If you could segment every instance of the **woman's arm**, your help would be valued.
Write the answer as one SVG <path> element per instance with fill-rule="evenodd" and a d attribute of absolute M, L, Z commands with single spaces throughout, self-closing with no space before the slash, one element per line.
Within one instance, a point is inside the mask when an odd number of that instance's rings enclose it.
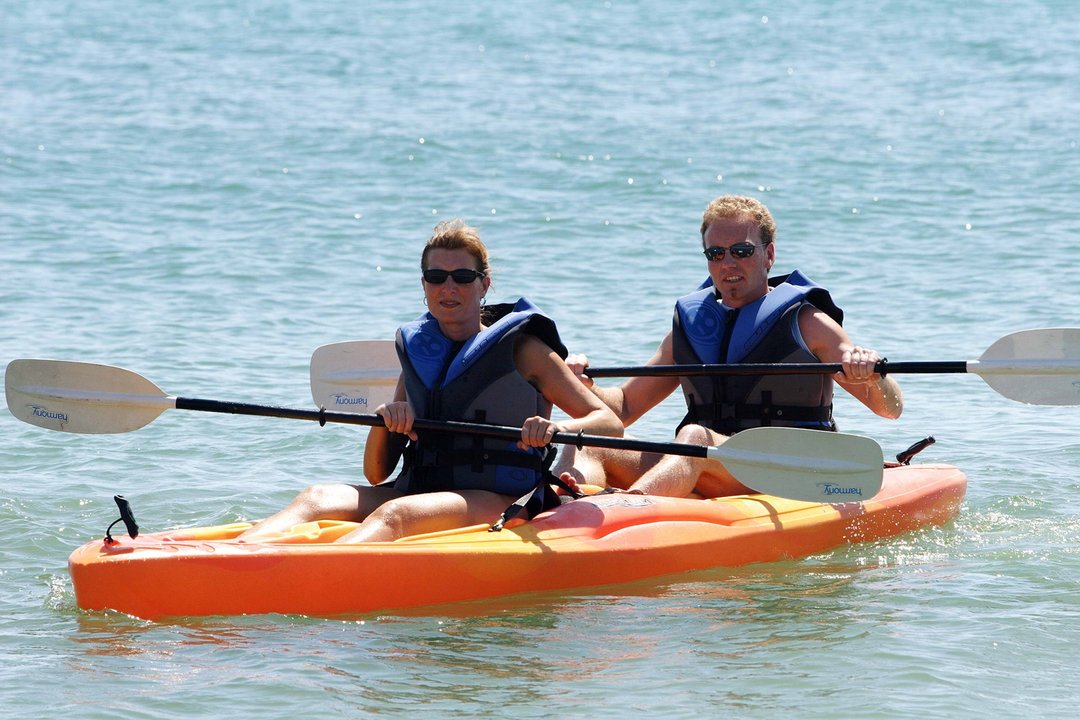
<path fill-rule="evenodd" d="M 386 426 L 372 426 L 369 431 L 365 446 L 364 457 L 364 475 L 373 486 L 382 482 L 389 478 L 400 459 L 405 446 L 407 437 L 415 440 L 416 436 L 412 429 L 414 414 L 411 407 L 406 400 L 406 395 L 402 378 L 399 377 L 395 391 L 393 402 L 381 405 L 373 411 L 383 417 Z"/>
<path fill-rule="evenodd" d="M 515 360 L 519 373 L 535 386 L 547 400 L 570 416 L 569 420 L 557 423 L 538 417 L 530 418 L 523 427 L 523 443 L 534 446 L 546 444 L 554 432 L 584 433 L 614 436 L 623 435 L 623 424 L 612 410 L 577 379 L 562 359 L 545 343 L 534 336 L 522 334 L 517 341 L 515 347 Z"/>

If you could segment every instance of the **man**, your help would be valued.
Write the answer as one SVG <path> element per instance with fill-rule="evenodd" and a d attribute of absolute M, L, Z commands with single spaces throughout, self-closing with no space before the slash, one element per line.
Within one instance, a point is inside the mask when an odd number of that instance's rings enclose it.
<path fill-rule="evenodd" d="M 682 385 L 689 411 L 677 430 L 676 441 L 707 446 L 718 445 L 734 432 L 764 425 L 836 430 L 832 417 L 833 380 L 882 418 L 898 418 L 903 410 L 902 394 L 896 381 L 873 372 L 880 357 L 876 351 L 855 345 L 841 326 L 843 315 L 825 291 L 797 271 L 770 281 L 768 274 L 775 261 L 775 223 L 767 208 L 754 198 L 722 195 L 705 209 L 701 230 L 711 283 L 677 301 L 673 326 L 647 365 L 734 363 L 840 363 L 843 370 L 834 377 L 822 374 L 693 377 L 633 377 L 615 389 L 598 387 L 583 373 L 588 359 L 573 355 L 567 362 L 585 384 L 628 426 Z M 575 452 L 568 448 L 556 467 L 567 482 L 587 482 L 641 493 L 683 497 L 695 492 L 708 498 L 750 492 L 716 460 L 590 448 Z"/>

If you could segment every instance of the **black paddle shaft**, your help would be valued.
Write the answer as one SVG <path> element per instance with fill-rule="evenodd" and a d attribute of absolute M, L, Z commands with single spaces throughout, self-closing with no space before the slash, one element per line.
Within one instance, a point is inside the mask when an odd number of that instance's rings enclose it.
<path fill-rule="evenodd" d="M 609 377 L 656 376 L 676 376 L 680 377 L 722 375 L 789 375 L 830 374 L 842 372 L 842 365 L 838 363 L 770 363 L 766 364 L 691 364 L 590 368 L 585 368 L 585 374 L 593 378 Z M 968 363 L 963 361 L 917 362 L 903 362 L 891 363 L 882 359 L 875 367 L 875 371 L 883 375 L 891 373 L 915 373 L 919 374 L 968 373 Z"/>
<path fill-rule="evenodd" d="M 308 410 L 204 399 L 176 397 L 175 408 L 197 411 L 294 419 L 318 422 L 323 426 L 326 422 L 370 426 L 384 426 L 384 421 L 380 415 L 334 412 L 324 410 Z M 575 446 L 579 448 L 586 446 L 632 450 L 703 458 L 708 457 L 708 447 L 677 443 L 652 442 L 625 438 L 557 432 L 551 439 L 551 443 Z M 521 436 L 520 428 L 453 421 L 415 419 L 412 427 L 418 431 L 447 432 L 513 440 L 518 440 Z"/>

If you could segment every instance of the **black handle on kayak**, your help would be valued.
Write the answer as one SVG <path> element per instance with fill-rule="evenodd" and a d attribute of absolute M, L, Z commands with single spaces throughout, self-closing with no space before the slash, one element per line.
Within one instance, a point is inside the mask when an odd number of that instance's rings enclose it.
<path fill-rule="evenodd" d="M 107 528 L 105 540 L 106 545 L 110 545 L 116 542 L 111 535 L 112 528 L 119 522 L 123 522 L 127 530 L 129 536 L 133 539 L 139 535 L 139 529 L 128 501 L 121 495 L 115 495 L 114 500 L 117 505 L 120 512 L 120 518 L 115 521 Z"/>

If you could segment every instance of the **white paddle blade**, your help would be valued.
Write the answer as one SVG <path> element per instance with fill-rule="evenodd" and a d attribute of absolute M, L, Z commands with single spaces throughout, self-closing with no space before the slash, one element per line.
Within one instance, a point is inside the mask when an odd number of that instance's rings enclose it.
<path fill-rule="evenodd" d="M 824 431 L 791 428 L 761 427 L 739 432 L 720 445 L 708 449 L 708 457 L 719 461 L 734 476 L 749 487 L 760 493 L 810 502 L 829 503 L 858 502 L 869 500 L 881 490 L 884 462 L 882 450 L 875 440 L 862 436 Z"/>
<path fill-rule="evenodd" d="M 382 404 L 392 401 L 397 382 L 401 372 L 394 342 L 386 340 L 362 340 L 324 345 L 316 349 L 311 359 L 310 374 L 312 396 L 316 406 L 329 410 L 360 413 L 369 413 Z"/>
<path fill-rule="evenodd" d="M 38 427 L 65 432 L 98 434 L 121 433 L 140 428 L 156 419 L 164 410 L 174 406 L 175 399 L 168 397 L 152 382 L 135 373 L 118 367 L 80 362 L 37 359 L 17 359 L 7 365 L 5 381 L 7 406 L 15 417 Z"/>
<path fill-rule="evenodd" d="M 1080 328 L 1051 328 L 1020 331 L 1001 337 L 983 353 L 978 361 L 968 363 L 968 371 L 980 375 L 985 382 L 1002 395 L 1016 401 L 1040 405 L 1080 405 Z"/>

